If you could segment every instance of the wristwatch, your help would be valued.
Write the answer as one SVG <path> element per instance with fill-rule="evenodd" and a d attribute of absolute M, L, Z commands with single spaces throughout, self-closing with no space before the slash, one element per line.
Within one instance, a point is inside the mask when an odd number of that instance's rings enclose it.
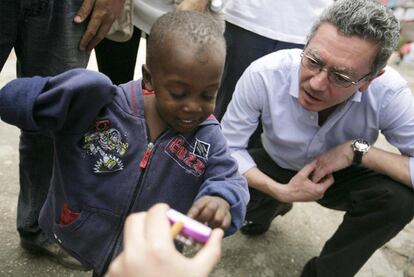
<path fill-rule="evenodd" d="M 352 140 L 351 146 L 354 152 L 353 163 L 353 164 L 357 165 L 361 164 L 362 158 L 363 155 L 367 153 L 370 147 L 370 145 L 365 139 L 360 138 Z"/>

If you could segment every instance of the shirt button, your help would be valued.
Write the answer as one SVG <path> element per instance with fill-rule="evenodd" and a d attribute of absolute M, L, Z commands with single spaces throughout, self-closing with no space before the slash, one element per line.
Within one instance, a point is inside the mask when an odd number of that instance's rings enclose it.
<path fill-rule="evenodd" d="M 315 115 L 311 115 L 310 118 L 313 122 L 315 119 Z"/>

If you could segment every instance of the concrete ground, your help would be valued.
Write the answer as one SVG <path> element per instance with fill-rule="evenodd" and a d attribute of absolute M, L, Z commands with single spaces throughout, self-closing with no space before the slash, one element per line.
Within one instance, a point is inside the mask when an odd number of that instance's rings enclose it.
<path fill-rule="evenodd" d="M 238 233 L 224 240 L 223 247 L 222 260 L 211 275 L 215 277 L 246 276 L 268 277 L 292 277 L 299 276 L 303 266 L 309 258 L 318 255 L 324 243 L 336 229 L 344 213 L 329 210 L 313 203 L 296 203 L 292 211 L 283 217 L 275 219 L 269 232 L 262 236 L 254 238 L 249 238 Z M 18 177 L 18 129 L 0 121 L 0 183 L 2 190 L 0 197 L 0 211 L 3 222 L 0 227 L 0 276 L 60 276 L 64 277 L 75 276 L 90 276 L 91 272 L 82 272 L 67 269 L 43 257 L 31 256 L 19 247 L 19 240 L 15 227 L 17 197 L 19 188 Z M 396 237 L 381 248 L 373 255 L 357 275 L 359 277 L 402 277 L 404 268 L 408 266 L 410 260 L 414 258 L 414 220 Z M 0 87 L 15 77 L 15 56 L 12 54 L 0 75 Z M 414 64 L 406 64 L 402 63 L 397 69 L 406 77 L 414 92 Z M 381 137 L 378 144 L 385 148 L 390 149 L 385 140 Z M 96 65 L 92 59 L 89 67 L 96 70 Z"/>

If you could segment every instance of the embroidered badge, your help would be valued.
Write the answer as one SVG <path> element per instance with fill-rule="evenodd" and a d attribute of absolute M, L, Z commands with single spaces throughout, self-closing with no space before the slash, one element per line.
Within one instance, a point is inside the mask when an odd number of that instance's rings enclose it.
<path fill-rule="evenodd" d="M 198 156 L 195 154 L 195 149 L 187 142 L 183 136 L 179 135 L 170 140 L 170 141 L 165 148 L 164 152 L 168 154 L 175 162 L 188 172 L 193 175 L 198 177 L 204 173 L 206 165 L 207 157 Z M 208 149 L 206 153 L 208 155 Z"/>
<path fill-rule="evenodd" d="M 88 154 L 97 157 L 97 160 L 94 165 L 93 171 L 96 173 L 103 173 L 119 171 L 123 169 L 124 167 L 121 157 L 124 156 L 128 147 L 128 143 L 122 142 L 122 137 L 119 131 L 114 128 L 109 128 L 110 124 L 109 120 L 97 121 L 95 125 L 96 129 L 96 132 L 85 134 L 82 143 L 82 148 L 86 150 Z"/>
<path fill-rule="evenodd" d="M 195 145 L 194 147 L 193 154 L 201 158 L 207 159 L 208 157 L 209 150 L 210 148 L 210 144 L 202 141 L 198 139 L 196 139 Z"/>

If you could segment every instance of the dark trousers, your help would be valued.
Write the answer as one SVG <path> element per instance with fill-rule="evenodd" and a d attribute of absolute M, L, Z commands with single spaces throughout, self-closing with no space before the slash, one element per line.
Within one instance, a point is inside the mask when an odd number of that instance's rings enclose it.
<path fill-rule="evenodd" d="M 138 28 L 134 27 L 134 31 L 131 39 L 125 42 L 116 42 L 105 38 L 99 43 L 95 49 L 95 53 L 97 61 L 98 68 L 101 73 L 103 73 L 109 77 L 113 83 L 117 85 L 129 82 L 134 79 L 134 72 L 141 35 L 141 32 Z"/>
<path fill-rule="evenodd" d="M 354 276 L 375 251 L 396 235 L 414 218 L 414 194 L 413 190 L 385 176 L 363 167 L 352 166 L 334 173 L 335 183 L 327 190 L 324 197 L 317 202 L 325 207 L 346 212 L 342 222 L 334 234 L 325 244 L 319 256 L 310 261 L 305 268 L 301 276 L 337 277 Z M 279 202 L 272 198 L 250 187 L 251 199 L 248 205 L 246 219 L 258 223 L 266 223 L 272 220 L 274 212 Z M 287 183 L 297 172 L 285 169 L 278 166 L 267 154 L 262 148 L 256 148 L 249 151 L 256 163 L 258 168 L 273 179 L 281 183 Z"/>
<path fill-rule="evenodd" d="M 88 52 L 79 50 L 79 42 L 86 29 L 88 22 L 80 24 L 74 24 L 73 19 L 82 4 L 81 0 L 68 1 L 46 0 L 34 0 L 30 1 L 16 0 L 1 0 L 0 5 L 0 71 L 13 48 L 17 57 L 17 77 L 30 77 L 35 75 L 46 76 L 52 76 L 73 68 L 86 67 L 90 56 Z M 21 131 L 19 151 L 20 157 L 20 188 L 17 213 L 17 228 L 21 238 L 40 244 L 48 243 L 48 239 L 38 225 L 39 212 L 47 195 L 52 173 L 53 151 L 53 143 L 51 137 L 46 134 Z"/>

